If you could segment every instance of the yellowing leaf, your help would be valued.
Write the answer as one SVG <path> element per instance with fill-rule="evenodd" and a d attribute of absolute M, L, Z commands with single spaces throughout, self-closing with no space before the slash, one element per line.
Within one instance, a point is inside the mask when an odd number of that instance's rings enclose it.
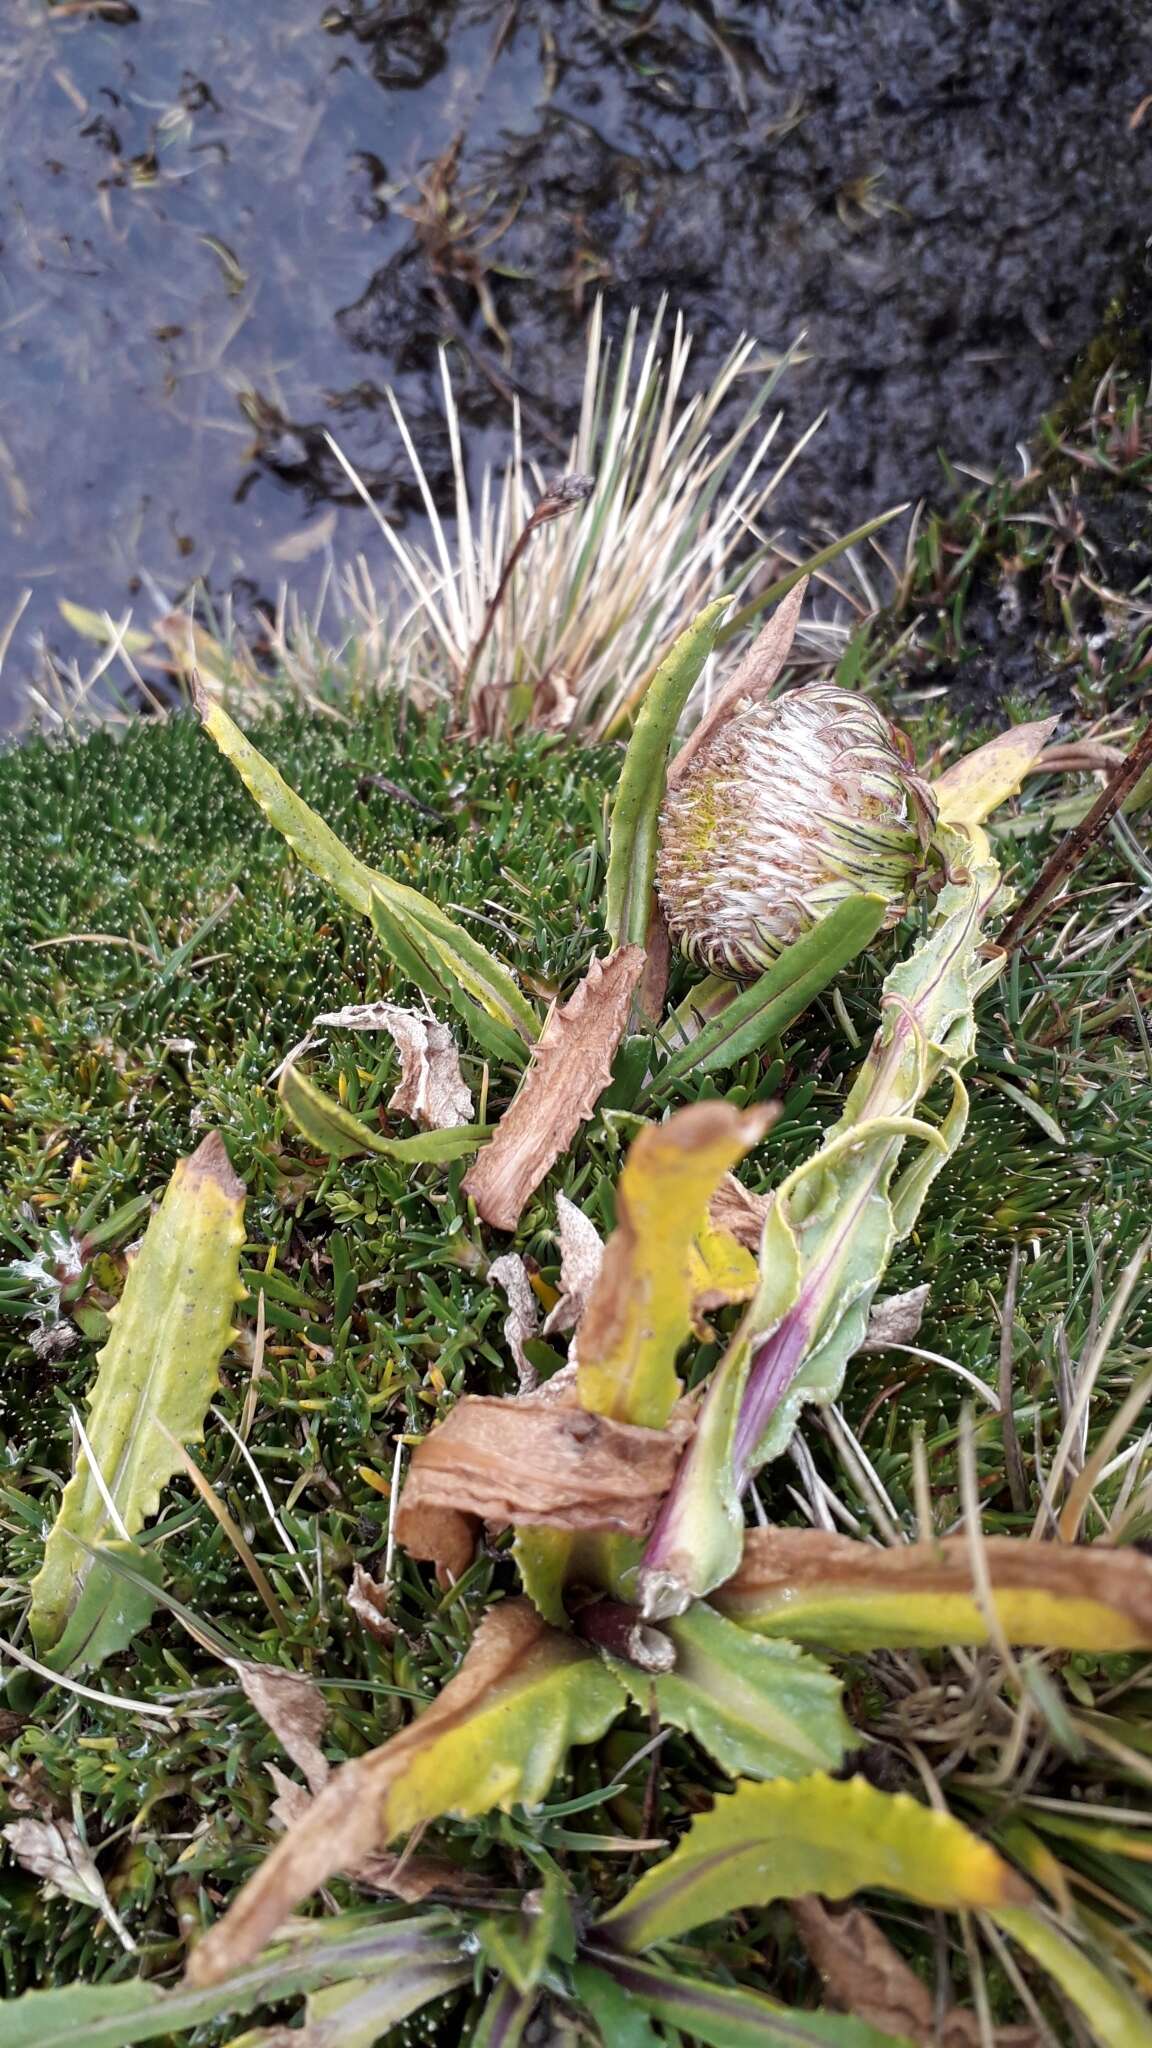
<path fill-rule="evenodd" d="M 699 1240 L 716 1250 L 707 1215 L 708 1203 L 724 1175 L 762 1135 L 769 1117 L 762 1109 L 743 1113 L 716 1101 L 684 1108 L 663 1124 L 642 1130 L 632 1147 L 617 1186 L 617 1222 L 580 1327 L 578 1385 L 584 1407 L 619 1420 L 659 1429 L 666 1422 L 679 1393 L 675 1357 L 690 1328 L 702 1257 Z M 730 1270 L 740 1248 L 733 1244 L 728 1257 Z"/>
<path fill-rule="evenodd" d="M 81 1451 L 47 1541 L 43 1566 L 32 1583 L 31 1624 L 41 1655 L 58 1642 L 91 1574 L 106 1570 L 87 1548 L 136 1533 L 157 1509 L 162 1488 L 181 1463 L 179 1446 L 201 1438 L 204 1415 L 218 1383 L 218 1362 L 232 1334 L 231 1315 L 240 1293 L 239 1253 L 243 1240 L 244 1187 L 232 1172 L 221 1137 L 211 1133 L 191 1157 L 179 1162 L 128 1275 L 89 1399 L 87 1434 L 93 1459 L 117 1515 L 112 1518 L 86 1452 Z"/>
<path fill-rule="evenodd" d="M 816 1774 L 796 1782 L 742 1783 L 694 1822 L 675 1853 L 646 1873 L 600 1926 L 618 1947 L 635 1951 L 674 1938 L 694 1926 L 722 1918 L 737 1909 L 817 1892 L 830 1899 L 844 1898 L 862 1888 L 883 1888 L 932 1907 L 958 1910 L 1028 1905 L 1031 1889 L 993 1849 L 952 1817 L 927 1808 L 907 1795 L 883 1793 L 860 1778 L 842 1781 Z"/>
<path fill-rule="evenodd" d="M 1009 797 L 1016 794 L 1060 720 L 1053 718 L 1016 725 L 950 766 L 932 784 L 938 802 L 940 822 L 956 826 L 979 826 Z"/>
<path fill-rule="evenodd" d="M 146 654 L 154 646 L 152 633 L 128 627 L 122 633 L 117 631 L 115 625 L 99 613 L 68 600 L 58 600 L 58 609 L 65 622 L 79 635 L 103 645 L 118 643 L 130 657 Z"/>
<path fill-rule="evenodd" d="M 746 1630 L 842 1650 L 975 1645 L 989 1641 L 988 1623 L 973 1590 L 971 1552 L 964 1537 L 881 1549 L 818 1530 L 780 1528 L 749 1532 L 740 1569 L 713 1596 L 715 1606 Z M 999 1628 L 1011 1643 L 1101 1653 L 1152 1649 L 1152 1560 L 1133 1549 L 1042 1543 L 990 1536 L 981 1543 Z"/>
<path fill-rule="evenodd" d="M 728 1304 L 749 1300 L 755 1292 L 758 1281 L 758 1266 L 752 1254 L 729 1230 L 717 1228 L 709 1215 L 690 1247 L 688 1256 L 691 1279 L 693 1322 L 699 1330 L 701 1319 L 708 1312 Z"/>
<path fill-rule="evenodd" d="M 1080 2007 L 1100 2048 L 1152 2048 L 1152 2022 L 1145 2007 L 1113 1977 L 1092 1960 L 1045 1914 L 1016 1907 L 994 1909 L 991 1917 L 1052 1975 L 1068 1997 Z"/>
<path fill-rule="evenodd" d="M 447 1814 L 462 1818 L 543 1798 L 571 1744 L 598 1741 L 620 1710 L 626 1695 L 601 1658 L 544 1624 L 529 1603 L 517 1600 L 489 1610 L 457 1674 L 419 1718 L 389 1742 L 335 1771 L 304 1817 L 291 1828 L 192 1956 L 188 1977 L 197 1985 L 214 1984 L 251 1959 L 293 1908 L 338 1870 L 353 1867 L 372 1851 L 426 1821 Z"/>

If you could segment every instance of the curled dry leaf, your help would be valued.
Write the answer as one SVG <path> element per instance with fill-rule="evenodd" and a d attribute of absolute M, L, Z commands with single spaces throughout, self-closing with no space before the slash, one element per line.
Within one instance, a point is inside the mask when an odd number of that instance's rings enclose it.
<path fill-rule="evenodd" d="M 756 1632 L 842 1649 L 937 1647 L 982 1644 L 988 1640 L 988 1624 L 974 1590 L 971 1553 L 965 1536 L 882 1549 L 816 1529 L 767 1529 L 748 1533 L 740 1568 L 711 1598 L 735 1622 Z M 1152 1648 L 1152 1561 L 1137 1550 L 1046 1543 L 1003 1537 L 984 1537 L 981 1543 L 1000 1629 L 1013 1644 L 1110 1652 Z"/>
<path fill-rule="evenodd" d="M 894 1344 L 913 1344 L 918 1334 L 930 1290 L 927 1283 L 876 1302 L 871 1306 L 866 1336 L 860 1347 L 861 1354 L 879 1352 Z"/>
<path fill-rule="evenodd" d="M 518 1254 L 509 1253 L 493 1261 L 488 1268 L 488 1279 L 502 1289 L 508 1299 L 509 1313 L 504 1322 L 504 1334 L 517 1367 L 520 1393 L 528 1393 L 535 1389 L 538 1376 L 523 1347 L 539 1333 L 538 1306 L 524 1261 Z"/>
<path fill-rule="evenodd" d="M 692 1428 L 691 1414 L 673 1414 L 666 1429 L 652 1429 L 616 1422 L 583 1409 L 570 1386 L 562 1399 L 542 1394 L 514 1400 L 465 1396 L 414 1452 L 396 1518 L 396 1538 L 410 1554 L 459 1572 L 458 1524 L 465 1516 L 500 1525 L 514 1524 L 577 1531 L 614 1531 L 638 1538 L 646 1534 Z"/>
<path fill-rule="evenodd" d="M 376 1640 L 388 1644 L 395 1639 L 397 1629 L 389 1614 L 391 1602 L 391 1587 L 389 1583 L 380 1583 L 357 1562 L 353 1568 L 353 1576 L 346 1593 L 347 1604 L 350 1610 Z"/>
<path fill-rule="evenodd" d="M 330 1768 L 318 1745 L 329 1719 L 327 1705 L 315 1684 L 307 1677 L 274 1665 L 235 1659 L 232 1665 L 246 1696 L 279 1741 L 289 1757 L 301 1770 L 312 1793 L 318 1792 L 327 1780 Z"/>
<path fill-rule="evenodd" d="M 620 1709 L 621 1689 L 598 1659 L 541 1620 L 527 1601 L 510 1601 L 488 1611 L 458 1672 L 419 1717 L 388 1742 L 336 1770 L 302 1819 L 286 1834 L 217 1924 L 204 1936 L 189 1960 L 188 1979 L 199 1987 L 220 1982 L 255 1956 L 297 1904 L 339 1870 L 354 1871 L 374 1852 L 437 1814 L 467 1815 L 542 1798 L 570 1742 L 597 1741 Z"/>
<path fill-rule="evenodd" d="M 604 1252 L 604 1243 L 594 1223 L 562 1193 L 558 1193 L 556 1204 L 561 1263 L 560 1293 L 544 1324 L 544 1335 L 571 1330 L 577 1327 L 599 1274 Z"/>
<path fill-rule="evenodd" d="M 27 1870 L 62 1895 L 102 1914 L 128 1952 L 135 1949 L 135 1944 L 117 1916 L 91 1854 L 70 1822 L 56 1819 L 43 1820 L 24 1817 L 0 1829 L 15 1859 Z"/>
<path fill-rule="evenodd" d="M 401 1079 L 389 1100 L 388 1109 L 411 1118 L 426 1130 L 457 1128 L 475 1121 L 473 1097 L 461 1073 L 457 1046 L 448 1026 L 432 1016 L 386 1002 L 350 1005 L 315 1016 L 308 1034 L 291 1049 L 273 1075 L 274 1080 L 311 1048 L 321 1028 L 341 1028 L 363 1033 L 386 1031 L 400 1054 Z"/>
<path fill-rule="evenodd" d="M 916 2048 L 982 2048 L 986 2038 L 977 2014 L 953 2006 L 937 2017 L 933 1993 L 906 1963 L 871 1916 L 856 1907 L 834 1912 L 814 1895 L 793 1900 L 791 1908 L 800 1936 L 833 2001 L 843 2010 L 882 2032 L 916 2044 Z M 1042 2036 L 1031 2025 L 996 2028 L 989 2038 L 994 2048 L 1041 2048 Z"/>
<path fill-rule="evenodd" d="M 755 1254 L 759 1252 L 764 1223 L 772 1201 L 771 1195 L 758 1195 L 745 1188 L 730 1172 L 723 1177 L 709 1204 L 709 1220 L 716 1231 L 726 1231 L 748 1250 Z"/>
<path fill-rule="evenodd" d="M 529 1198 L 592 1112 L 610 1079 L 613 1059 L 626 1026 L 632 998 L 646 964 L 643 946 L 623 946 L 603 961 L 593 960 L 582 982 L 568 1002 L 552 1013 L 535 1048 L 531 1066 L 489 1144 L 480 1153 L 461 1185 L 475 1201 L 481 1217 L 495 1228 L 514 1230 Z"/>

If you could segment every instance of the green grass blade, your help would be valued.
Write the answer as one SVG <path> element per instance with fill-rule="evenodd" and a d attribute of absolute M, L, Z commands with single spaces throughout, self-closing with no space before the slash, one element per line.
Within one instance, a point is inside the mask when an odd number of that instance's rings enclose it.
<path fill-rule="evenodd" d="M 434 1005 L 453 1007 L 472 1038 L 492 1059 L 522 1067 L 526 1064 L 527 1052 L 522 1020 L 512 1014 L 497 990 L 489 989 L 489 1000 L 484 1006 L 472 1000 L 459 975 L 446 966 L 444 949 L 433 940 L 429 931 L 401 903 L 398 892 L 373 890 L 371 905 L 372 925 L 382 946 L 401 973 L 418 986 Z M 474 987 L 477 979 L 474 969 L 468 970 Z"/>
<path fill-rule="evenodd" d="M 242 1292 L 239 1274 L 244 1188 L 232 1172 L 221 1138 L 211 1133 L 190 1158 L 180 1161 L 128 1276 L 89 1400 L 88 1437 L 92 1454 L 119 1521 L 112 1519 L 86 1454 L 81 1453 L 46 1544 L 44 1562 L 32 1585 L 31 1621 L 36 1648 L 42 1655 L 59 1642 L 91 1574 L 103 1570 L 84 1546 L 135 1534 L 157 1509 L 163 1487 L 180 1464 L 177 1445 L 199 1440 L 207 1407 L 217 1387 L 219 1360 L 232 1335 L 231 1314 Z"/>
<path fill-rule="evenodd" d="M 668 751 L 685 704 L 715 643 L 729 599 L 722 597 L 700 612 L 660 664 L 645 694 L 626 751 L 612 813 L 606 895 L 606 925 L 614 947 L 646 944 L 656 857 L 658 819 L 665 788 Z"/>
<path fill-rule="evenodd" d="M 872 519 L 813 554 L 743 605 L 727 622 L 717 637 L 717 644 L 726 645 L 765 611 L 785 597 L 801 580 L 836 559 L 850 547 L 866 540 L 907 509 L 907 504 L 901 504 Z"/>
<path fill-rule="evenodd" d="M 780 955 L 773 965 L 673 1054 L 652 1083 L 652 1094 L 660 1099 L 693 1074 L 725 1071 L 781 1034 L 847 963 L 867 946 L 883 923 L 887 905 L 880 896 L 866 895 L 847 899 Z"/>
<path fill-rule="evenodd" d="M 1086 1956 L 1062 1930 L 1038 1912 L 1012 1907 L 993 1910 L 991 1917 L 1053 1977 L 1070 2000 L 1081 2009 L 1100 2048 L 1152 2048 L 1152 2020 L 1134 1997 Z"/>
<path fill-rule="evenodd" d="M 289 1119 L 309 1144 L 329 1157 L 343 1159 L 370 1154 L 404 1164 L 442 1163 L 458 1159 L 477 1150 L 488 1134 L 487 1128 L 476 1125 L 458 1126 L 401 1139 L 386 1139 L 315 1086 L 291 1063 L 282 1073 L 277 1091 Z"/>
<path fill-rule="evenodd" d="M 239 774 L 260 809 L 308 869 L 334 889 L 353 908 L 370 919 L 374 893 L 425 931 L 442 964 L 481 1005 L 531 1045 L 538 1034 L 540 1019 L 518 989 L 508 969 L 423 894 L 368 867 L 354 855 L 243 734 L 221 706 L 201 693 L 197 701 L 204 727 Z"/>

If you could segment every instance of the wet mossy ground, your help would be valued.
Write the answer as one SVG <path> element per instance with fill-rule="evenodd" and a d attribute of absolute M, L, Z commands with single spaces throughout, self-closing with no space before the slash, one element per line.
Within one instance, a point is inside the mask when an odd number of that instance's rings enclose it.
<path fill-rule="evenodd" d="M 68 744 L 34 740 L 0 759 L 1 1148 L 6 1266 L 0 1273 L 0 1635 L 18 1638 L 24 1599 L 71 1455 L 70 1405 L 81 1400 L 144 1205 L 208 1128 L 220 1129 L 249 1191 L 240 1340 L 226 1362 L 221 1410 L 235 1422 L 247 1395 L 257 1297 L 263 1292 L 269 1340 L 250 1445 L 296 1553 L 286 1553 L 229 1436 L 211 1417 L 200 1460 L 272 1581 L 290 1626 L 279 1636 L 216 1522 L 183 1481 L 169 1487 L 158 1529 L 169 1590 L 244 1653 L 289 1663 L 321 1679 L 334 1712 L 326 1747 L 334 1762 L 381 1740 L 453 1670 L 487 1599 L 514 1586 L 510 1559 L 491 1548 L 447 1597 L 401 1559 L 390 1646 L 367 1637 L 343 1597 L 353 1562 L 381 1566 L 395 1438 L 424 1430 L 458 1393 L 513 1387 L 502 1296 L 484 1278 L 494 1244 L 460 1195 L 461 1167 L 402 1170 L 382 1160 L 325 1165 L 284 1126 L 268 1076 L 317 1011 L 406 988 L 389 979 L 367 926 L 296 865 L 190 716 Z M 982 1001 L 970 1131 L 889 1276 L 892 1289 L 930 1282 L 921 1346 L 997 1385 L 1003 1291 L 1013 1249 L 1021 1253 L 1014 1379 L 1027 1456 L 1048 1457 L 1061 1429 L 1061 1379 L 1146 1231 L 1152 1156 L 1152 878 L 1130 845 L 1106 838 L 1075 880 L 1075 897 Z M 1058 708 L 1084 723 L 1139 710 L 1147 654 L 1147 422 L 1132 384 L 1091 425 L 1054 430 L 1024 485 L 985 488 L 924 525 L 907 589 L 844 662 L 895 706 L 925 757 L 962 727 L 966 744 L 1013 717 Z M 543 997 L 570 989 L 602 939 L 605 820 L 620 755 L 539 741 L 467 748 L 379 703 L 346 706 L 340 718 L 291 710 L 255 735 L 287 777 L 365 860 L 421 887 L 471 925 Z M 268 1761 L 285 1761 L 227 1669 L 165 1611 L 94 1683 L 180 1705 L 174 1733 L 15 1678 L 0 1711 L 0 1816 L 21 1784 L 46 1808 L 79 1815 L 147 1972 L 167 1975 L 270 1843 Z M 839 1002 L 818 1001 L 775 1056 L 747 1061 L 727 1092 L 784 1104 L 747 1177 L 766 1187 L 813 1147 L 874 1027 L 887 949 L 908 941 L 907 928 L 842 977 Z M 922 1431 L 940 1527 L 959 1514 L 956 1450 L 964 1385 L 931 1359 L 879 1354 L 853 1364 L 843 1404 L 901 1518 L 913 1516 L 913 1435 Z M 577 1752 L 545 1808 L 529 1817 L 433 1829 L 428 1844 L 522 1889 L 531 1879 L 522 1844 L 543 1843 L 591 1894 L 619 1891 L 627 1859 L 578 1845 L 552 1806 L 607 1782 L 649 1736 L 639 1715 L 596 1750 Z M 135 1969 L 93 1912 L 40 1891 L 9 1859 L 0 1868 L 0 1977 L 5 1991 Z M 624 1079 L 584 1138 L 530 1205 L 515 1244 L 555 1281 L 554 1194 L 560 1185 L 610 1229 L 613 1184 L 635 1123 Z M 654 1807 L 645 1805 L 646 1763 L 576 1824 L 585 1834 L 672 1833 L 722 1779 L 685 1737 L 663 1748 Z M 783 1914 L 750 1914 L 726 1952 L 736 1975 L 786 1998 L 817 1993 Z M 395 1070 L 374 1040 L 334 1035 L 317 1057 L 317 1077 L 363 1116 L 381 1118 Z M 1152 1305 L 1142 1285 L 1099 1377 L 1094 1439 L 1147 1361 Z M 849 1705 L 874 1768 L 909 1783 L 884 1723 L 894 1679 L 849 1663 Z M 1032 784 L 1003 851 L 1026 881 L 1051 843 L 1051 811 L 1082 783 L 1052 776 Z M 974 1424 L 986 1527 L 1024 1531 L 1007 1494 L 1000 1418 L 980 1404 Z M 817 1465 L 865 1532 L 875 1527 L 868 1501 L 816 1424 L 807 1433 Z M 58 1305 L 12 1262 L 56 1268 L 74 1238 L 84 1263 Z M 1126 1662 L 1074 1658 L 1066 1669 L 1073 1699 L 1119 1682 Z M 1093 1797 L 1147 1803 L 1130 1773 L 1092 1757 Z M 761 1489 L 770 1516 L 796 1520 L 795 1470 L 784 1460 Z M 1152 1925 L 1152 1886 L 1120 1856 L 1110 1880 Z M 464 1045 L 465 1074 L 499 1108 L 512 1084 Z M 888 1930 L 928 1970 L 935 1934 L 903 1917 Z M 1064 1795 L 1087 1779 L 1073 1755 L 1056 1752 L 1044 1784 Z M 444 2043 L 468 2037 L 463 1994 L 433 2018 Z M 955 1810 L 995 1832 L 1002 1815 L 958 1791 Z M 992 1977 L 1000 2016 L 1016 2016 L 1010 1985 Z M 962 2000 L 967 1968 L 960 1948 L 950 1958 Z M 1152 1533 L 1142 1510 L 1126 1536 Z"/>

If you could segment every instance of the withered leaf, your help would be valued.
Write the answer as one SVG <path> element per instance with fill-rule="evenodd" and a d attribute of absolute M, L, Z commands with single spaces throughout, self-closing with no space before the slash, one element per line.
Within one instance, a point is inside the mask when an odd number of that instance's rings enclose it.
<path fill-rule="evenodd" d="M 372 1852 L 345 1874 L 357 1884 L 417 1904 L 433 1892 L 458 1898 L 486 1889 L 484 1880 L 441 1857 L 410 1855 L 407 1849 L 397 1854 Z M 271 1763 L 266 1767 L 276 1794 L 269 1812 L 281 1830 L 297 1826 L 312 1811 L 315 1795 L 297 1781 L 289 1778 Z"/>
<path fill-rule="evenodd" d="M 933 1993 L 902 1958 L 872 1916 L 857 1908 L 834 1911 L 813 1895 L 794 1900 L 790 1907 L 802 1940 L 836 2005 L 879 2031 L 916 2044 L 916 2048 L 980 2048 L 984 2038 L 977 2014 L 951 2006 L 937 2019 Z M 996 2048 L 1040 2048 L 1042 2037 L 1031 2025 L 995 2028 L 991 2038 Z"/>
<path fill-rule="evenodd" d="M 544 1335 L 576 1329 L 598 1277 L 604 1253 L 604 1243 L 594 1223 L 562 1193 L 558 1193 L 556 1204 L 561 1260 L 560 1293 L 544 1324 Z"/>
<path fill-rule="evenodd" d="M 734 1175 L 729 1173 L 724 1176 L 709 1204 L 709 1219 L 714 1229 L 728 1232 L 743 1246 L 755 1254 L 759 1252 L 765 1218 L 771 1206 L 772 1195 L 758 1195 L 745 1188 Z"/>
<path fill-rule="evenodd" d="M 631 1002 L 645 965 L 645 948 L 627 945 L 603 960 L 593 960 L 582 982 L 568 1002 L 552 1013 L 534 1050 L 532 1062 L 511 1105 L 501 1118 L 491 1142 L 482 1149 L 461 1184 L 486 1222 L 501 1230 L 514 1230 L 527 1201 L 592 1112 L 610 1079 L 612 1062 L 627 1023 Z"/>
<path fill-rule="evenodd" d="M 329 1719 L 327 1706 L 317 1687 L 307 1677 L 274 1665 L 235 1659 L 232 1665 L 246 1696 L 280 1742 L 288 1756 L 301 1769 L 310 1789 L 315 1793 L 325 1784 L 330 1768 L 318 1745 Z"/>
<path fill-rule="evenodd" d="M 535 1338 L 539 1331 L 538 1306 L 523 1259 L 518 1254 L 508 1253 L 492 1262 L 488 1269 L 488 1279 L 502 1289 L 508 1299 L 509 1313 L 504 1322 L 504 1334 L 517 1367 L 520 1393 L 528 1393 L 536 1387 L 538 1374 L 525 1352 L 525 1344 Z"/>
<path fill-rule="evenodd" d="M 397 1633 L 396 1625 L 390 1617 L 391 1588 L 389 1583 L 381 1584 L 357 1562 L 353 1568 L 353 1576 L 346 1593 L 347 1606 L 374 1638 L 385 1643 L 393 1641 Z"/>
<path fill-rule="evenodd" d="M 444 1512 L 475 1517 L 501 1526 L 512 1523 L 576 1531 L 607 1530 L 642 1538 L 648 1531 L 694 1423 L 690 1415 L 675 1413 L 666 1429 L 656 1430 L 612 1421 L 580 1407 L 573 1388 L 565 1401 L 542 1394 L 511 1400 L 466 1395 L 415 1451 L 397 1513 L 396 1536 L 410 1555 L 457 1569 L 453 1559 L 446 1557 L 437 1518 Z"/>
<path fill-rule="evenodd" d="M 824 1530 L 772 1528 L 748 1533 L 740 1568 L 711 1598 L 732 1619 L 755 1632 L 850 1649 L 979 1644 L 988 1640 L 988 1625 L 974 1590 L 970 1546 L 964 1536 L 880 1549 Z M 1051 1543 L 991 1535 L 982 1539 L 982 1549 L 1000 1628 L 1013 1644 L 1106 1652 L 1152 1648 L 1152 1560 L 1132 1548 Z"/>
<path fill-rule="evenodd" d="M 865 1354 L 879 1352 L 895 1344 L 912 1344 L 918 1335 L 930 1289 L 927 1283 L 875 1302 L 870 1310 L 866 1335 L 859 1351 Z"/>
<path fill-rule="evenodd" d="M 599 1660 L 544 1623 L 527 1601 L 510 1601 L 488 1611 L 457 1674 L 418 1718 L 384 1745 L 336 1769 L 301 1820 L 283 1837 L 225 1914 L 196 1947 L 187 1966 L 190 1983 L 203 1986 L 219 1982 L 254 1957 L 298 1903 L 339 1870 L 355 1871 L 377 1850 L 439 1812 L 470 1814 L 522 1798 L 529 1802 L 542 1797 L 569 1742 L 596 1740 L 618 1710 L 623 1694 Z"/>
<path fill-rule="evenodd" d="M 772 612 L 758 635 L 691 735 L 669 765 L 667 786 L 672 787 L 679 781 L 695 754 L 732 715 L 741 701 L 760 702 L 774 686 L 790 652 L 809 579 L 805 576 Z"/>
<path fill-rule="evenodd" d="M 363 1033 L 385 1031 L 393 1040 L 401 1059 L 401 1078 L 388 1103 L 389 1110 L 407 1116 L 427 1130 L 457 1128 L 475 1120 L 473 1097 L 460 1071 L 458 1047 L 448 1026 L 430 1015 L 383 1001 L 349 1006 L 315 1016 L 308 1035 L 291 1049 L 278 1072 L 309 1050 L 320 1028 L 341 1028 Z"/>
<path fill-rule="evenodd" d="M 102 1878 L 91 1854 L 71 1822 L 61 1819 L 38 1819 L 23 1817 L 0 1830 L 17 1862 L 55 1891 L 103 1915 L 127 1951 L 136 1947 L 113 1909 Z"/>

